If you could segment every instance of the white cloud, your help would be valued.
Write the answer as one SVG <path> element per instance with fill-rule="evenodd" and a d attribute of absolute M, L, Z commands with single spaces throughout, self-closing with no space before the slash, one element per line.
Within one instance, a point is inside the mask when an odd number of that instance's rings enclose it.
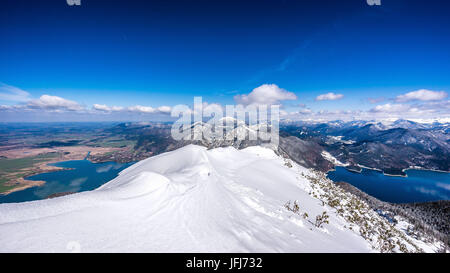
<path fill-rule="evenodd" d="M 161 106 L 156 109 L 161 113 L 170 114 L 170 113 L 172 109 L 170 106 Z"/>
<path fill-rule="evenodd" d="M 412 105 L 409 111 L 409 114 L 414 114 L 415 117 L 420 118 L 428 117 L 432 115 L 436 118 L 442 118 L 449 117 L 450 115 L 450 100 L 444 100 L 442 101 L 432 101 L 421 104 L 416 104 Z"/>
<path fill-rule="evenodd" d="M 336 94 L 332 92 L 326 94 L 322 94 L 318 96 L 317 96 L 315 100 L 317 101 L 334 100 L 338 100 L 343 98 L 345 96 L 342 94 Z"/>
<path fill-rule="evenodd" d="M 38 99 L 30 100 L 27 104 L 28 107 L 34 109 L 58 110 L 62 110 L 75 111 L 83 110 L 83 107 L 81 105 L 74 101 L 69 100 L 56 96 L 47 95 L 43 95 Z"/>
<path fill-rule="evenodd" d="M 298 113 L 303 114 L 311 114 L 312 112 L 313 111 L 308 108 L 303 108 L 305 109 L 300 109 L 298 112 Z"/>
<path fill-rule="evenodd" d="M 203 102 L 203 107 L 202 105 L 203 112 L 207 112 L 211 113 L 213 112 L 217 113 L 218 112 L 224 112 L 224 108 L 220 104 L 216 103 L 211 103 Z"/>
<path fill-rule="evenodd" d="M 301 118 L 313 114 L 313 111 L 307 108 L 304 108 L 297 111 L 289 112 L 286 111 L 281 109 L 280 112 L 280 116 L 284 117 L 293 118 Z"/>
<path fill-rule="evenodd" d="M 94 104 L 93 107 L 93 109 L 101 111 L 105 111 L 106 112 L 110 111 L 110 107 L 109 107 L 106 105 L 98 104 Z"/>
<path fill-rule="evenodd" d="M 16 87 L 0 83 L 0 100 L 11 101 L 19 102 L 20 103 L 12 106 L 5 107 L 1 107 L 1 110 L 35 110 L 62 111 L 78 111 L 85 110 L 83 106 L 76 102 L 71 100 L 65 99 L 61 97 L 44 94 L 38 99 L 32 99 L 28 92 Z"/>
<path fill-rule="evenodd" d="M 94 110 L 102 111 L 106 112 L 121 111 L 124 109 L 123 107 L 115 106 L 110 107 L 106 105 L 102 104 L 94 104 L 93 107 Z"/>
<path fill-rule="evenodd" d="M 281 101 L 288 100 L 296 100 L 297 96 L 293 93 L 281 88 L 274 84 L 264 84 L 254 89 L 247 95 L 238 95 L 234 96 L 234 99 L 237 103 L 245 105 L 255 104 L 260 105 L 269 105 L 280 104 Z"/>
<path fill-rule="evenodd" d="M 379 113 L 383 112 L 384 113 L 393 113 L 409 111 L 411 107 L 407 105 L 403 104 L 393 104 L 387 103 L 389 104 L 379 105 L 378 105 L 370 110 L 372 112 Z"/>
<path fill-rule="evenodd" d="M 121 111 L 125 108 L 118 106 L 112 106 L 111 109 L 111 111 Z"/>
<path fill-rule="evenodd" d="M 441 100 L 446 98 L 448 94 L 444 91 L 433 91 L 425 89 L 421 89 L 421 90 L 414 91 L 401 95 L 397 96 L 396 99 L 397 102 L 405 102 L 417 100 L 422 101 L 430 101 Z"/>
<path fill-rule="evenodd" d="M 13 108 L 12 106 L 8 105 L 0 105 L 0 110 L 9 110 Z"/>
<path fill-rule="evenodd" d="M 7 85 L 3 83 L 0 83 L 0 100 L 5 101 L 9 101 L 24 102 L 30 100 L 30 94 L 27 92 L 23 90 L 13 86 Z"/>
<path fill-rule="evenodd" d="M 409 119 L 418 118 L 422 119 L 425 118 L 444 118 L 450 116 L 450 101 L 446 100 L 448 101 L 431 102 L 409 105 L 411 104 L 387 104 L 379 105 L 369 110 L 369 113 L 374 114 L 378 117 L 393 118 L 405 118 Z"/>
<path fill-rule="evenodd" d="M 279 112 L 280 117 L 290 116 L 288 115 L 292 114 L 286 111 L 281 109 Z"/>
<path fill-rule="evenodd" d="M 162 106 L 155 108 L 149 106 L 145 106 L 137 105 L 136 106 L 132 106 L 127 108 L 128 111 L 146 114 L 158 114 L 156 113 L 165 114 L 170 114 L 171 110 L 171 107 L 169 106 Z"/>
<path fill-rule="evenodd" d="M 128 110 L 133 112 L 148 113 L 155 113 L 156 111 L 156 109 L 152 107 L 146 106 L 137 105 L 135 106 L 128 107 Z"/>
<path fill-rule="evenodd" d="M 126 110 L 130 112 L 149 114 L 158 113 L 166 114 L 170 114 L 172 108 L 169 106 L 161 106 L 156 108 L 148 106 L 137 105 L 128 107 L 126 108 L 118 106 L 110 106 L 103 104 L 94 104 L 92 107 L 94 110 L 106 112 L 117 112 Z"/>

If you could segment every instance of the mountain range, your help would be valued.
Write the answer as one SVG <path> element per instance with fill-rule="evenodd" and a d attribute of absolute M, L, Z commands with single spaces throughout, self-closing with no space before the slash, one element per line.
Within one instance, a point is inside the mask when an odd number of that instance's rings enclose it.
<path fill-rule="evenodd" d="M 321 171 L 327 171 L 333 169 L 337 165 L 344 166 L 350 170 L 359 171 L 364 167 L 380 170 L 387 174 L 394 175 L 405 175 L 404 170 L 410 168 L 418 168 L 431 170 L 450 171 L 450 139 L 449 135 L 450 123 L 439 123 L 423 124 L 405 120 L 398 120 L 393 122 L 385 123 L 370 121 L 354 121 L 348 122 L 338 121 L 323 123 L 295 122 L 282 123 L 280 127 L 279 148 L 279 153 L 285 153 L 301 165 Z M 143 158 L 149 154 L 157 154 L 179 148 L 189 144 L 201 145 L 210 148 L 232 146 L 239 149 L 264 143 L 260 140 L 239 140 L 238 135 L 252 134 L 255 129 L 244 123 L 235 122 L 234 127 L 223 139 L 175 140 L 171 137 L 171 124 L 154 124 L 128 123 L 120 124 L 107 130 L 112 133 L 137 142 L 134 148 L 137 154 L 144 154 Z M 201 122 L 191 126 L 191 132 L 203 130 L 208 124 Z"/>
<path fill-rule="evenodd" d="M 421 124 L 405 120 L 398 120 L 390 124 L 358 121 L 352 122 L 312 123 L 285 124 L 282 128 L 284 136 L 293 136 L 305 141 L 318 144 L 325 151 L 332 155 L 341 164 L 352 170 L 359 171 L 362 166 L 380 170 L 387 174 L 396 175 L 405 175 L 404 170 L 410 168 L 416 168 L 445 171 L 450 171 L 450 149 L 449 124 Z"/>

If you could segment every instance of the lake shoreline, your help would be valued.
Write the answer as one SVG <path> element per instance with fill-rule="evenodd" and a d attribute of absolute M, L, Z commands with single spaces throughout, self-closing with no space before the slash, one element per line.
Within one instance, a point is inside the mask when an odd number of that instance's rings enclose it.
<path fill-rule="evenodd" d="M 350 166 L 346 165 L 337 165 L 333 167 L 335 168 L 330 169 L 325 172 L 326 175 L 330 172 L 336 171 L 336 167 L 342 167 L 349 171 L 349 172 L 358 173 L 362 173 L 362 169 L 364 169 L 376 171 L 381 173 L 386 176 L 395 177 L 401 177 L 408 178 L 407 174 L 404 175 L 390 174 L 382 170 L 377 168 L 373 168 L 361 165 L 356 165 L 361 169 L 359 170 L 348 168 Z M 418 167 L 410 167 L 408 168 L 402 169 L 402 172 L 405 172 L 409 170 L 415 170 L 426 171 L 442 173 L 450 173 L 450 171 L 441 170 L 429 169 Z"/>
<path fill-rule="evenodd" d="M 26 181 L 27 185 L 19 190 L 16 190 L 9 193 L 0 195 L 0 203 L 11 203 L 24 202 L 45 199 L 50 196 L 59 196 L 59 194 L 66 192 L 71 192 L 75 193 L 84 191 L 93 190 L 110 181 L 116 177 L 124 169 L 130 166 L 133 163 L 120 163 L 112 162 L 94 163 L 89 160 L 70 160 L 48 163 L 58 169 L 47 172 L 39 172 L 27 177 Z"/>
<path fill-rule="evenodd" d="M 409 168 L 404 170 L 409 174 L 406 176 L 392 175 L 387 175 L 383 172 L 372 168 L 366 168 L 362 167 L 360 172 L 353 171 L 341 166 L 336 166 L 333 170 L 329 170 L 326 174 L 329 179 L 335 182 L 347 182 L 368 194 L 374 197 L 387 202 L 398 203 L 425 202 L 431 202 L 441 200 L 450 200 L 450 177 L 447 172 L 436 172 L 433 170 L 427 170 L 415 168 Z"/>
<path fill-rule="evenodd" d="M 0 192 L 0 197 L 8 195 L 12 193 L 25 190 L 34 187 L 38 187 L 42 186 L 47 182 L 40 180 L 32 180 L 28 178 L 41 174 L 57 172 L 69 170 L 73 170 L 73 168 L 66 168 L 55 166 L 55 164 L 68 162 L 73 161 L 88 161 L 94 164 L 111 163 L 122 163 L 127 164 L 133 162 L 128 162 L 106 161 L 101 161 L 91 160 L 89 157 L 89 152 L 84 159 L 76 160 L 78 159 L 70 160 L 66 160 L 50 162 L 45 162 L 44 166 L 52 167 L 52 169 L 38 169 L 32 171 L 34 172 L 18 179 L 22 182 L 17 183 L 21 185 L 4 192 Z"/>
<path fill-rule="evenodd" d="M 51 158 L 47 158 L 40 162 L 36 162 L 31 165 L 21 169 L 16 170 L 6 173 L 8 176 L 8 180 L 3 185 L 13 187 L 4 191 L 0 192 L 0 197 L 8 195 L 15 192 L 21 191 L 38 186 L 33 180 L 29 180 L 26 178 L 36 175 L 58 171 L 63 171 L 58 167 L 50 165 L 75 160 L 88 160 L 93 163 L 104 163 L 111 160 L 100 160 L 96 158 L 109 152 L 116 152 L 123 151 L 125 148 L 104 147 L 82 146 L 65 146 L 63 147 L 28 148 L 12 149 L 0 151 L 0 157 L 7 160 L 24 159 L 44 155 L 55 154 Z M 19 173 L 21 177 L 14 177 Z M 117 162 L 118 163 L 129 163 L 127 162 Z"/>

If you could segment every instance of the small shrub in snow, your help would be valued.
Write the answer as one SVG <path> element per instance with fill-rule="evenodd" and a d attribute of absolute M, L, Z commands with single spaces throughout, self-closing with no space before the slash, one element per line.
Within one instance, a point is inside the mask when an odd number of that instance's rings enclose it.
<path fill-rule="evenodd" d="M 292 206 L 291 208 L 291 201 L 289 201 L 284 205 L 286 209 L 296 214 L 298 214 L 300 210 L 300 208 L 296 200 L 295 200 L 293 205 Z"/>
<path fill-rule="evenodd" d="M 319 228 L 320 228 L 324 225 L 322 224 L 329 224 L 328 217 L 329 219 L 329 214 L 328 216 L 325 210 L 321 215 L 317 215 L 316 217 L 315 226 Z"/>

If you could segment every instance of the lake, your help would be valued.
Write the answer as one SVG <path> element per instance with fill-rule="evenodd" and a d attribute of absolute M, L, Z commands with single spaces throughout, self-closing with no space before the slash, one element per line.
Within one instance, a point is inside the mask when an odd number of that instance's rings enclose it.
<path fill-rule="evenodd" d="M 346 182 L 354 186 L 368 194 L 380 200 L 395 203 L 427 202 L 429 201 L 446 200 L 450 200 L 450 173 L 420 170 L 406 170 L 407 177 L 386 176 L 382 172 L 363 168 L 361 173 L 352 172 L 343 167 L 336 167 L 336 170 L 328 172 L 328 177 L 335 182 Z"/>
<path fill-rule="evenodd" d="M 47 181 L 44 185 L 30 188 L 9 194 L 0 196 L 0 203 L 6 203 L 30 201 L 44 199 L 53 194 L 68 192 L 78 192 L 92 190 L 117 177 L 119 172 L 133 164 L 134 163 L 127 163 L 125 164 L 112 162 L 98 163 L 93 163 L 87 160 L 77 160 L 71 161 L 59 162 L 51 165 L 64 168 L 70 168 L 70 170 L 65 170 L 54 172 L 40 174 L 28 177 L 27 180 L 38 180 Z"/>

